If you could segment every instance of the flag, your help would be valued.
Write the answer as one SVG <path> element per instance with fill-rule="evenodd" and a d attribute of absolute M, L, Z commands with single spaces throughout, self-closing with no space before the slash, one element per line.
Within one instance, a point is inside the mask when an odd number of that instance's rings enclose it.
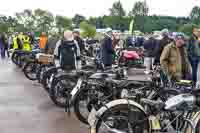
<path fill-rule="evenodd" d="M 131 23 L 130 21 L 129 29 L 129 33 L 132 34 L 133 34 L 134 23 L 134 19 L 132 19 Z"/>

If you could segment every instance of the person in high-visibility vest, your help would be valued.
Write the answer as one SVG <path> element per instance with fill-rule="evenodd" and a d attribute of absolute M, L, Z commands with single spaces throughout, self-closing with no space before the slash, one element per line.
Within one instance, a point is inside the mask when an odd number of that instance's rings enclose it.
<path fill-rule="evenodd" d="M 19 38 L 22 38 L 22 36 L 18 35 L 18 33 L 16 33 L 16 34 L 13 38 L 13 49 L 22 49 L 22 40 Z"/>
<path fill-rule="evenodd" d="M 13 49 L 18 49 L 19 48 L 18 41 L 17 42 L 18 37 L 16 35 L 13 39 Z"/>
<path fill-rule="evenodd" d="M 23 50 L 30 51 L 31 51 L 31 49 L 30 38 L 28 36 L 24 36 L 23 41 Z"/>

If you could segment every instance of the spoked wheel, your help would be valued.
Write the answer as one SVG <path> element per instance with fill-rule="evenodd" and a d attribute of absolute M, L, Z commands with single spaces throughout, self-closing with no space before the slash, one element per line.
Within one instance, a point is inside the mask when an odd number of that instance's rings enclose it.
<path fill-rule="evenodd" d="M 60 77 L 55 81 L 57 82 L 53 84 L 51 89 L 50 92 L 50 97 L 54 103 L 58 106 L 63 108 L 66 107 L 67 95 L 68 97 L 68 95 L 76 84 L 77 83 L 77 79 L 69 76 L 65 77 Z"/>
<path fill-rule="evenodd" d="M 96 129 L 96 133 L 106 133 L 110 132 L 129 133 L 149 133 L 150 129 L 149 121 L 148 121 L 147 117 L 144 113 L 144 112 L 139 109 L 138 107 L 131 105 L 124 104 L 120 104 L 108 109 L 107 109 L 99 119 L 97 123 Z"/>
<path fill-rule="evenodd" d="M 40 83 L 42 83 L 42 80 L 44 76 L 44 73 L 47 71 L 48 67 L 52 67 L 54 65 L 50 64 L 44 64 L 40 66 L 37 72 L 37 75 L 36 75 L 39 82 Z"/>
<path fill-rule="evenodd" d="M 18 54 L 15 52 L 14 51 L 11 57 L 12 62 L 17 65 L 17 58 Z"/>
<path fill-rule="evenodd" d="M 54 78 L 52 76 L 56 74 L 58 72 L 58 68 L 54 67 L 50 67 L 52 68 L 48 68 L 48 70 L 44 72 L 43 76 L 42 74 L 41 82 L 45 90 L 48 91 L 50 90 L 51 80 L 51 78 Z"/>
<path fill-rule="evenodd" d="M 200 119 L 199 119 L 196 126 L 195 133 L 200 133 Z M 200 117 L 200 116 L 199 115 L 199 117 Z"/>
<path fill-rule="evenodd" d="M 40 64 L 38 64 L 34 62 L 29 62 L 24 66 L 24 70 L 23 70 L 26 77 L 31 80 L 37 80 L 36 73 L 37 69 L 39 65 Z"/>
<path fill-rule="evenodd" d="M 82 89 L 77 95 L 74 101 L 74 105 L 73 103 L 74 108 L 74 112 L 78 119 L 85 124 L 88 124 L 88 117 L 93 107 L 97 108 L 99 109 L 102 105 L 101 100 L 105 99 L 105 97 L 109 96 L 110 93 L 107 92 L 102 89 L 103 90 L 99 89 L 95 88 L 97 89 Z M 106 99 L 104 102 L 106 103 L 109 101 L 105 101 L 109 99 Z"/>

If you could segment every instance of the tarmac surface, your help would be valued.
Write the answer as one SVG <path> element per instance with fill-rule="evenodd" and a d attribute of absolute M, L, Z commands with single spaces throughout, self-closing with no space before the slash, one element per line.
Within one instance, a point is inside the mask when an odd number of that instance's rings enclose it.
<path fill-rule="evenodd" d="M 11 63 L 11 61 L 5 60 L 0 60 L 0 133 L 88 133 L 89 131 L 87 126 L 79 122 L 73 114 L 69 117 L 64 111 L 64 109 L 56 107 L 51 101 L 47 93 L 38 83 L 28 80 L 24 75 L 21 70 Z M 143 79 L 145 75 L 135 74 L 138 76 L 132 76 L 132 79 Z"/>

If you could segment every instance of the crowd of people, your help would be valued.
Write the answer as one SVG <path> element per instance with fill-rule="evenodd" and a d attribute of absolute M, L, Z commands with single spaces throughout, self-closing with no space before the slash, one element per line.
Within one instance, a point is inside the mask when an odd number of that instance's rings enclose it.
<path fill-rule="evenodd" d="M 145 66 L 147 66 L 147 71 L 151 70 L 152 66 L 158 64 L 160 64 L 163 71 L 170 79 L 175 80 L 179 80 L 183 79 L 187 80 L 191 80 L 196 84 L 198 80 L 199 71 L 198 70 L 200 58 L 200 40 L 199 42 L 200 35 L 200 31 L 198 28 L 194 28 L 192 37 L 189 38 L 182 33 L 175 33 L 171 35 L 170 35 L 168 30 L 163 30 L 162 33 L 162 38 L 161 40 L 157 39 L 156 38 L 155 36 L 151 36 L 148 40 L 144 42 L 144 49 L 146 50 L 145 61 Z"/>
<path fill-rule="evenodd" d="M 163 38 L 159 39 L 157 35 L 153 34 L 148 37 L 148 39 L 144 39 L 144 37 L 137 38 L 137 43 L 133 46 L 132 46 L 133 42 L 129 36 L 126 41 L 126 46 L 129 47 L 140 47 L 144 48 L 144 65 L 146 66 L 146 70 L 149 71 L 153 68 L 154 65 L 160 65 L 164 73 L 169 77 L 176 80 L 185 79 L 191 80 L 195 83 L 197 82 L 199 61 L 200 61 L 200 31 L 198 28 L 194 28 L 192 38 L 187 38 L 183 33 L 170 34 L 167 29 L 162 30 L 161 34 Z M 52 34 L 48 37 L 46 33 L 42 32 L 39 38 L 39 42 L 35 42 L 35 38 L 34 33 L 29 32 L 25 33 L 15 33 L 14 35 L 10 35 L 0 34 L 0 47 L 1 57 L 3 60 L 6 56 L 9 57 L 9 49 L 18 49 L 23 50 L 30 51 L 34 48 L 39 48 L 43 52 L 47 54 L 51 54 L 58 58 L 63 69 L 75 69 L 80 67 L 80 55 L 85 52 L 85 43 L 81 37 L 79 31 L 65 31 L 62 38 L 55 34 Z M 102 63 L 106 66 L 112 66 L 113 61 L 113 57 L 115 54 L 115 47 L 119 46 L 120 39 L 119 34 L 113 34 L 112 29 L 108 28 L 104 34 L 104 38 L 101 42 L 99 55 L 100 55 Z"/>

